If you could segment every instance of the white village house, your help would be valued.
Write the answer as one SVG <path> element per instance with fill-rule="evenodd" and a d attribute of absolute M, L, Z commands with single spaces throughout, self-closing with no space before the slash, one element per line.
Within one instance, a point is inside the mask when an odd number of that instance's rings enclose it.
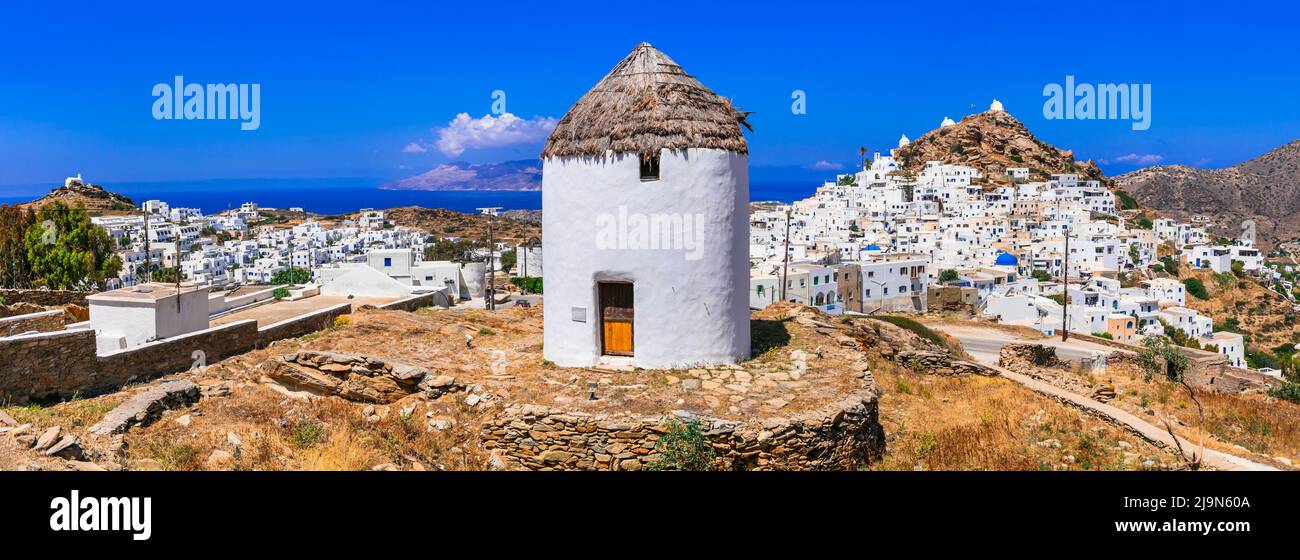
<path fill-rule="evenodd" d="M 178 289 L 175 284 L 148 283 L 135 286 L 88 295 L 90 322 L 96 333 L 97 353 L 104 354 L 136 347 L 155 340 L 178 336 L 208 328 L 209 322 L 208 288 L 184 283 Z"/>
<path fill-rule="evenodd" d="M 741 117 L 729 102 L 708 89 L 659 50 L 643 42 L 567 112 L 550 136 L 543 151 L 543 252 L 546 256 L 545 358 L 561 366 L 589 366 L 603 361 L 655 368 L 736 362 L 750 354 L 748 247 L 748 180 L 747 145 L 740 128 Z"/>

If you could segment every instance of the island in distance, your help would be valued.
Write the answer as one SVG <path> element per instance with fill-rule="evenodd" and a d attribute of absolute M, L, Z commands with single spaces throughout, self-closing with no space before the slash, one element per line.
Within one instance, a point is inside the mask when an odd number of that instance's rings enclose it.
<path fill-rule="evenodd" d="M 541 191 L 541 166 L 537 160 L 517 160 L 497 163 L 480 163 L 454 162 L 442 164 L 427 172 L 383 185 L 380 189 L 393 190 L 461 191 L 480 190 L 525 191 Z"/>

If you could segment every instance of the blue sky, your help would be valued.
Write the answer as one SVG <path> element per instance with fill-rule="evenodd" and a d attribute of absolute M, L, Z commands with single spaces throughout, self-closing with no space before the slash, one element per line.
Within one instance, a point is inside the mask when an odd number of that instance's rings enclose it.
<path fill-rule="evenodd" d="M 290 7 L 267 2 L 167 3 L 114 6 L 103 3 L 10 3 L 0 11 L 0 181 L 0 196 L 20 185 L 52 185 L 78 170 L 97 182 L 240 178 L 404 177 L 452 160 L 481 162 L 534 158 L 541 147 L 535 131 L 465 149 L 455 157 L 437 148 L 440 131 L 462 112 L 477 120 L 490 112 L 493 90 L 506 92 L 506 109 L 531 126 L 559 116 L 641 40 L 655 44 L 710 87 L 750 112 L 753 179 L 828 177 L 835 165 L 852 165 L 858 146 L 888 149 L 903 132 L 914 138 L 938 125 L 941 119 L 982 111 L 996 97 L 1044 141 L 1102 161 L 1108 174 L 1133 169 L 1140 160 L 1214 167 L 1232 165 L 1300 136 L 1300 68 L 1294 44 L 1295 7 L 1256 8 L 1218 3 L 926 3 L 922 11 L 903 3 L 730 3 L 691 2 L 527 3 L 316 3 Z M 261 88 L 261 128 L 242 132 L 235 121 L 154 120 L 152 87 L 177 75 L 198 83 L 258 83 Z M 1063 82 L 1067 74 L 1082 82 L 1150 83 L 1153 91 L 1151 128 L 1134 132 L 1127 121 L 1045 120 L 1043 86 Z M 807 92 L 807 114 L 791 114 L 793 90 Z"/>

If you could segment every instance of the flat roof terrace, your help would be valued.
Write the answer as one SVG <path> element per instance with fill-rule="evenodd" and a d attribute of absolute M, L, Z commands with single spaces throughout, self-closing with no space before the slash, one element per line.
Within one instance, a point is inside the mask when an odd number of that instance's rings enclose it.
<path fill-rule="evenodd" d="M 331 307 L 343 303 L 351 303 L 353 312 L 363 305 L 378 306 L 395 301 L 400 298 L 364 297 L 359 296 L 349 300 L 346 296 L 333 296 L 319 295 L 293 301 L 275 301 L 239 310 L 210 320 L 210 325 L 215 326 L 245 320 L 256 320 L 260 328 L 302 315 Z"/>

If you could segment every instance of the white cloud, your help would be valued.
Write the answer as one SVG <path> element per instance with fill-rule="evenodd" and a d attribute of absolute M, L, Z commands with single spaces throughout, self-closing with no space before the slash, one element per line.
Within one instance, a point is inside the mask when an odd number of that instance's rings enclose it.
<path fill-rule="evenodd" d="M 1131 153 L 1114 158 L 1115 162 L 1130 163 L 1140 165 L 1153 165 L 1161 162 L 1165 159 L 1162 155 L 1154 154 L 1142 154 Z"/>
<path fill-rule="evenodd" d="M 428 151 L 427 147 L 421 144 L 415 142 L 411 142 L 402 149 L 402 153 L 424 153 Z"/>
<path fill-rule="evenodd" d="M 844 165 L 830 162 L 826 160 L 820 160 L 806 167 L 810 169 L 817 170 L 840 170 L 844 169 Z"/>
<path fill-rule="evenodd" d="M 449 157 L 458 157 L 467 150 L 504 147 L 518 144 L 539 143 L 543 141 L 559 121 L 551 117 L 535 117 L 531 119 L 522 119 L 510 113 L 504 113 L 498 116 L 486 115 L 477 119 L 472 118 L 466 113 L 460 113 L 446 126 L 433 129 L 438 137 L 434 145 L 438 151 Z"/>

